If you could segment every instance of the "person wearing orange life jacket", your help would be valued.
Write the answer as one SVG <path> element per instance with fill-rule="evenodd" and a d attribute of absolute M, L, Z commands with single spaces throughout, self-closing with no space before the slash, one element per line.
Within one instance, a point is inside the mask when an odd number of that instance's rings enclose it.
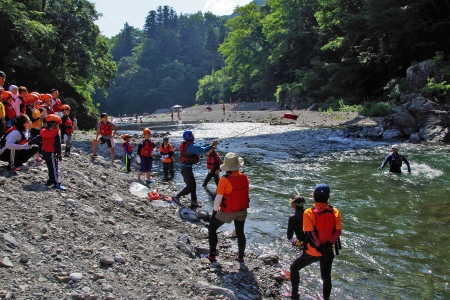
<path fill-rule="evenodd" d="M 105 112 L 101 114 L 101 119 L 98 123 L 97 127 L 96 138 L 92 141 L 93 151 L 92 157 L 96 157 L 97 156 L 96 152 L 97 148 L 97 144 L 101 145 L 106 143 L 109 148 L 111 156 L 112 162 L 114 165 L 114 136 L 116 135 L 118 128 L 114 123 L 108 121 L 108 116 Z M 101 136 L 99 139 L 99 135 Z"/>
<path fill-rule="evenodd" d="M 8 130 L 2 138 L 0 144 L 0 160 L 8 163 L 7 168 L 13 171 L 27 171 L 28 167 L 23 165 L 38 152 L 38 147 L 33 146 L 29 141 L 28 130 L 30 129 L 31 123 L 27 115 L 22 115 L 17 117 L 13 123 L 13 127 Z"/>
<path fill-rule="evenodd" d="M 178 204 L 180 204 L 179 198 L 186 195 L 191 194 L 191 208 L 201 207 L 197 200 L 196 185 L 196 181 L 193 172 L 193 167 L 199 160 L 199 154 L 209 151 L 212 147 L 217 146 L 218 142 L 215 140 L 209 144 L 199 145 L 194 143 L 195 137 L 191 131 L 184 131 L 183 136 L 184 142 L 181 143 L 179 149 L 180 153 L 181 171 L 182 176 L 184 181 L 186 185 L 178 194 L 172 197 L 172 201 Z"/>
<path fill-rule="evenodd" d="M 45 118 L 50 114 L 54 114 L 54 111 L 52 103 L 52 98 L 51 94 L 38 94 L 40 95 L 40 99 L 43 103 L 42 110 L 45 111 L 44 124 L 44 127 L 46 123 Z"/>
<path fill-rule="evenodd" d="M 220 165 L 220 169 L 226 172 L 226 175 L 222 176 L 217 187 L 217 193 L 214 201 L 213 212 L 208 229 L 208 235 L 210 250 L 209 254 L 206 256 L 211 262 L 216 261 L 217 251 L 216 247 L 218 242 L 217 235 L 217 229 L 225 223 L 230 223 L 234 221 L 238 244 L 238 255 L 235 259 L 239 262 L 244 262 L 244 255 L 246 244 L 246 238 L 244 232 L 244 226 L 250 201 L 249 196 L 249 187 L 250 183 L 248 178 L 245 174 L 240 172 L 239 168 L 244 165 L 244 160 L 235 153 L 229 152 L 224 156 L 224 163 Z"/>
<path fill-rule="evenodd" d="M 136 161 L 139 163 L 138 182 L 142 182 L 140 178 L 143 173 L 146 173 L 146 183 L 153 183 L 150 177 L 151 170 L 153 161 L 153 151 L 155 148 L 154 142 L 150 139 L 151 135 L 151 132 L 149 128 L 144 128 L 143 131 L 144 138 L 139 142 Z"/>
<path fill-rule="evenodd" d="M 12 127 L 13 122 L 16 117 L 17 117 L 16 114 L 14 106 L 12 104 L 13 99 L 13 95 L 11 92 L 7 91 L 3 91 L 2 93 L 1 91 L 1 100 L 2 100 L 5 112 L 5 118 L 6 130 Z"/>
<path fill-rule="evenodd" d="M 291 299 L 300 299 L 298 294 L 299 280 L 300 282 L 299 270 L 315 262 L 320 262 L 320 269 L 323 286 L 323 297 L 325 300 L 330 299 L 331 289 L 332 289 L 331 276 L 332 263 L 334 258 L 333 247 L 341 235 L 342 227 L 341 214 L 337 209 L 328 205 L 330 190 L 329 186 L 323 183 L 316 186 L 312 194 L 314 201 L 314 207 L 306 209 L 303 216 L 303 229 L 307 238 L 304 252 L 297 258 L 293 262 L 290 267 L 290 277 L 292 288 Z"/>
<path fill-rule="evenodd" d="M 174 160 L 174 151 L 173 147 L 171 143 L 169 143 L 169 138 L 164 136 L 163 141 L 163 142 L 160 146 L 159 151 L 161 155 L 162 158 L 163 168 L 164 175 L 166 180 L 171 180 L 174 176 L 174 166 L 173 168 Z M 169 176 L 170 173 L 170 178 Z"/>
<path fill-rule="evenodd" d="M 62 103 L 60 99 L 58 98 L 59 94 L 59 91 L 56 89 L 52 89 L 50 93 L 52 97 L 52 107 L 55 114 L 62 118 L 63 114 L 62 107 Z"/>
<path fill-rule="evenodd" d="M 58 163 L 62 161 L 62 152 L 61 141 L 59 133 L 59 126 L 62 122 L 61 118 L 55 114 L 50 114 L 46 117 L 47 127 L 42 129 L 38 137 L 34 138 L 32 142 L 36 141 L 40 139 L 42 146 L 42 154 L 46 163 L 48 170 L 48 179 L 46 183 L 47 187 L 53 185 L 54 189 L 66 190 L 66 187 L 62 186 L 60 180 L 59 181 Z"/>
<path fill-rule="evenodd" d="M 61 120 L 62 122 L 59 127 L 60 128 L 61 136 L 61 142 L 66 145 L 65 146 L 65 150 L 64 157 L 70 157 L 70 154 L 72 146 L 72 135 L 74 131 L 74 126 L 72 120 L 69 115 L 71 110 L 70 106 L 65 104 L 61 106 L 62 115 Z"/>
<path fill-rule="evenodd" d="M 130 142 L 131 140 L 131 136 L 128 134 L 123 134 L 122 136 L 122 140 L 125 142 L 121 145 L 125 155 L 125 161 L 126 173 L 129 173 L 131 170 L 132 150 L 132 147 Z"/>
<path fill-rule="evenodd" d="M 202 187 L 206 187 L 211 178 L 214 178 L 217 187 L 219 181 L 220 167 L 220 166 L 223 162 L 219 155 L 215 150 L 215 146 L 209 150 L 206 158 L 207 164 L 208 173 L 206 177 L 202 186 Z"/>
<path fill-rule="evenodd" d="M 43 120 L 45 116 L 45 112 L 37 108 L 41 103 L 41 101 L 36 94 L 28 94 L 25 99 L 28 104 L 27 106 L 26 113 L 31 121 L 31 125 L 30 134 L 31 138 L 38 136 L 40 132 L 44 125 Z M 35 156 L 36 162 L 43 162 L 43 160 L 38 156 L 41 151 L 41 146 L 39 143 L 39 152 Z"/>

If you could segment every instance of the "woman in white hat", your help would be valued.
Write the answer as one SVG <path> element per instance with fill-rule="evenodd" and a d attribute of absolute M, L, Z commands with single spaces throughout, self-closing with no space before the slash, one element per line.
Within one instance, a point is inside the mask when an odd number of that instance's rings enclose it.
<path fill-rule="evenodd" d="M 211 262 L 216 261 L 217 245 L 217 229 L 225 223 L 229 223 L 234 222 L 238 243 L 238 255 L 235 259 L 240 262 L 244 262 L 244 253 L 246 245 L 246 238 L 244 232 L 244 227 L 250 200 L 249 199 L 249 181 L 247 176 L 239 171 L 239 167 L 244 164 L 244 160 L 235 153 L 230 152 L 225 155 L 224 162 L 219 168 L 227 173 L 220 179 L 217 189 L 217 194 L 214 201 L 213 212 L 208 229 L 209 235 L 210 254 L 207 257 Z"/>

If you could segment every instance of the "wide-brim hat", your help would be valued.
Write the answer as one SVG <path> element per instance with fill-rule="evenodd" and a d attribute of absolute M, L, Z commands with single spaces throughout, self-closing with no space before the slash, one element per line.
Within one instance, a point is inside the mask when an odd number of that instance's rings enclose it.
<path fill-rule="evenodd" d="M 220 167 L 221 170 L 226 171 L 232 171 L 240 169 L 238 168 L 244 165 L 244 160 L 235 153 L 231 152 L 230 152 L 225 155 L 224 162 Z"/>

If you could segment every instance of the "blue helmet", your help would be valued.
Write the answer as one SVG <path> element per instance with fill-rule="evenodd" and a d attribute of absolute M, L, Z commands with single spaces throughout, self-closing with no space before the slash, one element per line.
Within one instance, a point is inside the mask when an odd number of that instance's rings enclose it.
<path fill-rule="evenodd" d="M 185 131 L 183 134 L 183 139 L 186 141 L 192 141 L 194 140 L 194 136 L 192 132 L 190 131 Z"/>

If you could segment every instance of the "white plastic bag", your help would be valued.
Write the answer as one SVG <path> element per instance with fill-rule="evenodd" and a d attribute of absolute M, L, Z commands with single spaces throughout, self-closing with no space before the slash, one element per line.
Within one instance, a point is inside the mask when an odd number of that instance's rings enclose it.
<path fill-rule="evenodd" d="M 146 198 L 149 196 L 147 196 L 150 191 L 147 187 L 139 183 L 135 182 L 134 182 L 130 185 L 130 189 L 129 189 L 131 194 L 140 198 Z"/>

